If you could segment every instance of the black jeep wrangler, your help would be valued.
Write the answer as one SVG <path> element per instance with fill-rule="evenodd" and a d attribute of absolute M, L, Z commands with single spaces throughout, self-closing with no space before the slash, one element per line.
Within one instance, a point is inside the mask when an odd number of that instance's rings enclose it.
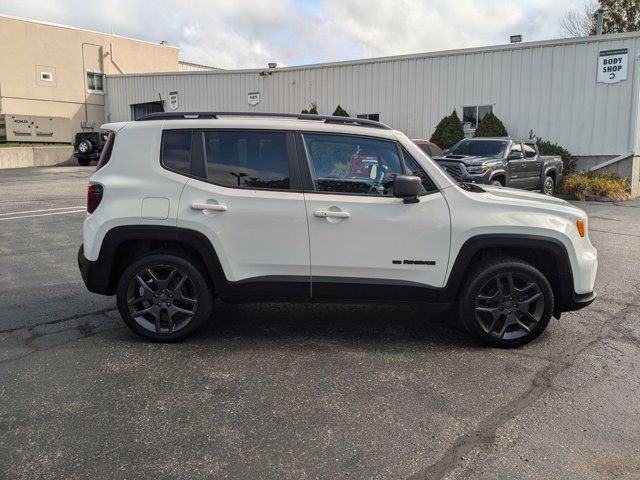
<path fill-rule="evenodd" d="M 100 132 L 79 132 L 75 135 L 73 155 L 76 157 L 80 166 L 88 166 L 92 160 L 98 160 L 107 138 L 107 134 Z"/>

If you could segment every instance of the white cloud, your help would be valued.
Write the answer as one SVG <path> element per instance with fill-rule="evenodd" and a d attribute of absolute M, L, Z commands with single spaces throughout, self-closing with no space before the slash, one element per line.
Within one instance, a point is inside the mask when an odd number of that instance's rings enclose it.
<path fill-rule="evenodd" d="M 30 0 L 0 0 L 0 13 L 60 23 L 157 42 L 164 40 L 182 49 L 181 59 L 228 68 L 260 67 L 271 61 L 286 65 L 450 49 L 505 43 L 511 34 L 523 34 L 526 41 L 560 37 L 558 21 L 567 10 L 575 8 L 577 2 L 569 0 L 366 0 L 139 0 L 104 0 L 97 2 L 82 0 Z"/>

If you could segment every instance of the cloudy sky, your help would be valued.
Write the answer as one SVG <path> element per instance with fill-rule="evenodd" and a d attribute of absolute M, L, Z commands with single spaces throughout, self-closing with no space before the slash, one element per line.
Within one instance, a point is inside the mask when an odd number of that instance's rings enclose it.
<path fill-rule="evenodd" d="M 567 11 L 580 8 L 584 0 L 271 0 L 0 0 L 0 13 L 63 24 L 155 42 L 166 40 L 172 45 L 180 47 L 182 60 L 228 68 L 260 67 L 273 60 L 282 66 L 451 49 L 507 43 L 510 34 L 522 34 L 526 42 L 561 37 L 559 21 Z"/>

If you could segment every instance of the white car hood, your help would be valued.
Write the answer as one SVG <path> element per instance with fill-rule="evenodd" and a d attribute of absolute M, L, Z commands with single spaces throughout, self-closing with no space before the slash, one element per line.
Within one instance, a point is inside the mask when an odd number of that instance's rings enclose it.
<path fill-rule="evenodd" d="M 584 211 L 564 200 L 540 193 L 517 189 L 487 185 L 480 185 L 487 192 L 478 194 L 488 196 L 487 200 L 491 199 L 497 202 L 501 202 L 512 205 L 520 205 L 535 208 L 548 210 L 556 212 L 571 213 L 581 216 L 585 215 Z"/>

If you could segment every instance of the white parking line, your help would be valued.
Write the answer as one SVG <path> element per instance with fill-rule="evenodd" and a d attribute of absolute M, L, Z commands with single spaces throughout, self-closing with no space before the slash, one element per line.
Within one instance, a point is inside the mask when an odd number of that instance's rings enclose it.
<path fill-rule="evenodd" d="M 15 215 L 20 215 L 34 213 L 45 212 L 65 210 L 74 210 L 86 208 L 83 206 L 70 206 L 68 207 L 62 207 L 43 209 L 24 211 L 14 212 L 0 213 L 0 217 L 10 216 Z"/>
<path fill-rule="evenodd" d="M 27 218 L 48 216 L 66 214 L 75 213 L 86 212 L 85 207 L 80 210 L 73 210 L 53 212 L 28 215 L 8 217 L 0 218 L 0 221 L 20 219 Z"/>

